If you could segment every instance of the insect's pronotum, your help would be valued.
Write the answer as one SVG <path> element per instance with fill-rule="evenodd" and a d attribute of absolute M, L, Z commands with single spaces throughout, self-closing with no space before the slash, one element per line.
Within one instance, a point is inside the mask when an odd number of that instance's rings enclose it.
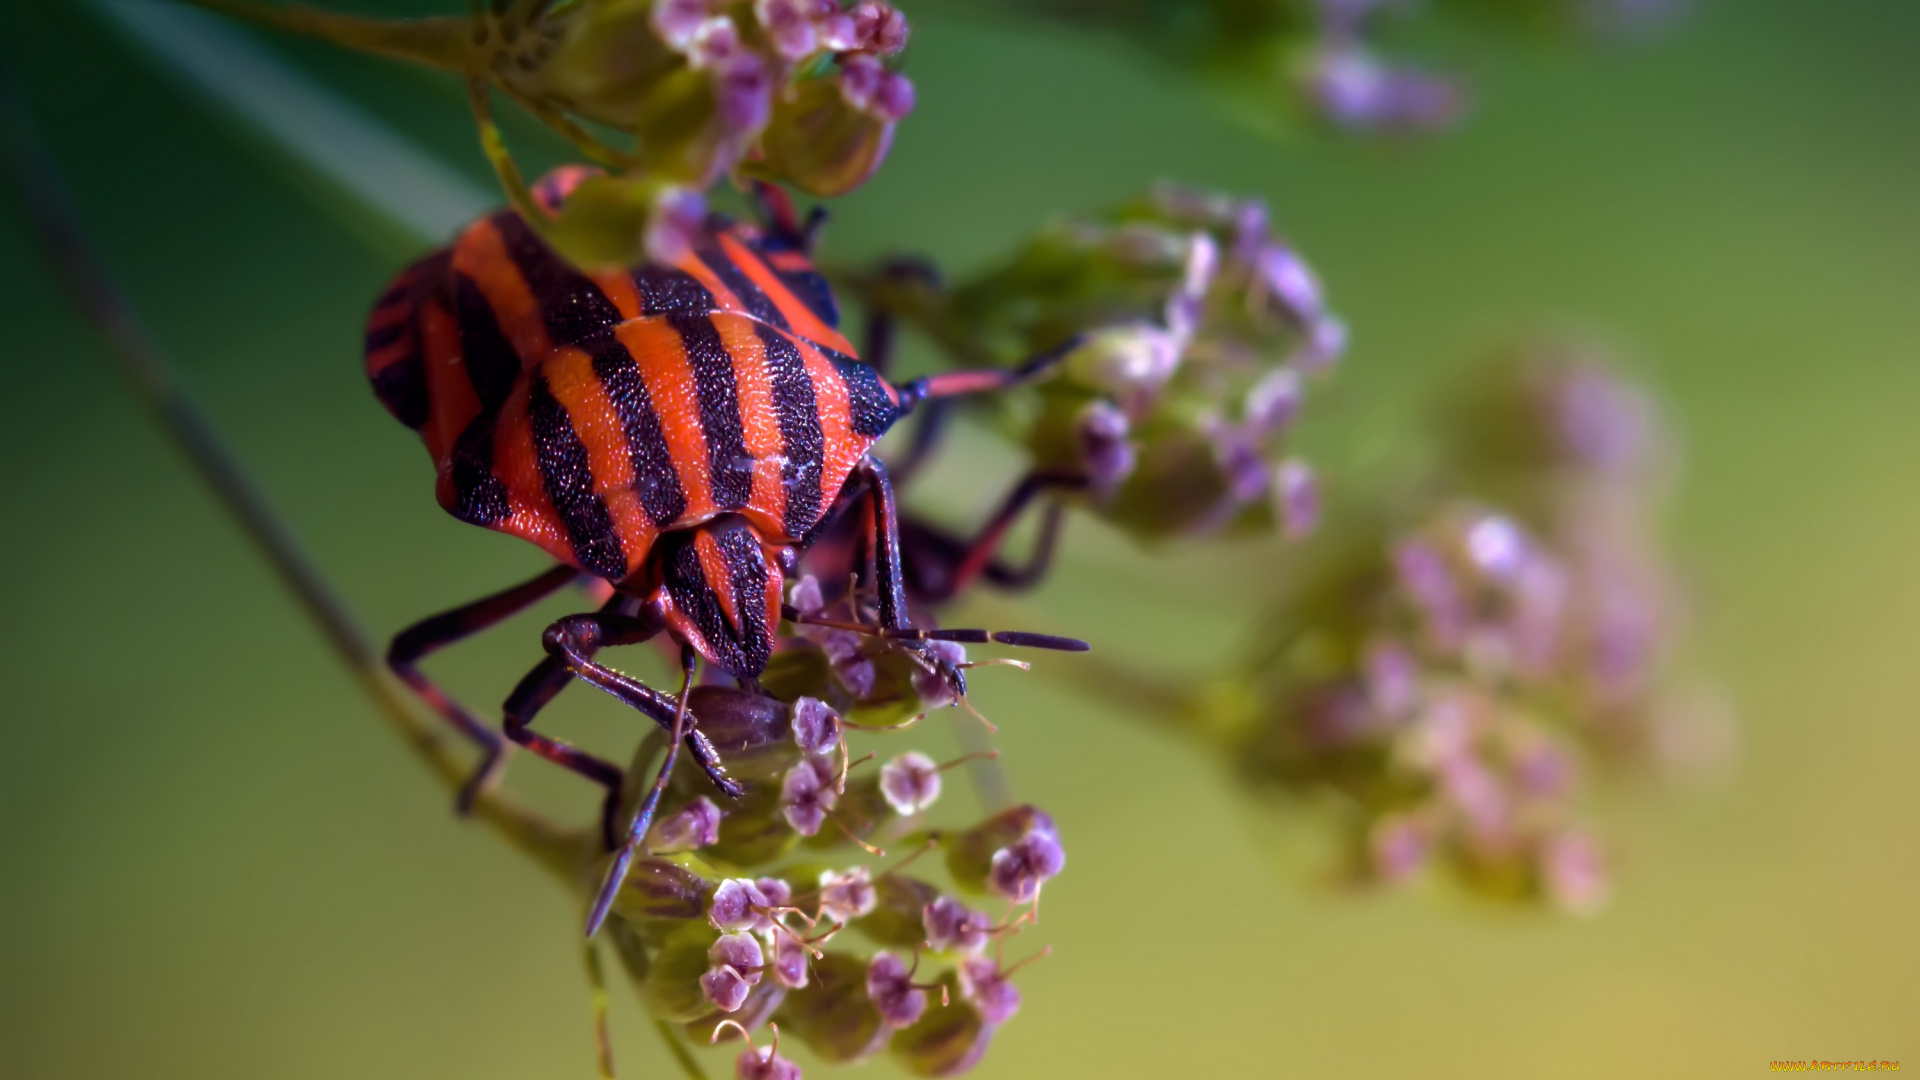
<path fill-rule="evenodd" d="M 556 256 L 516 212 L 503 211 L 469 226 L 452 245 L 405 269 L 374 307 L 366 340 L 368 375 L 385 407 L 421 436 L 438 468 L 438 502 L 459 519 L 530 540 L 561 563 L 527 582 L 421 622 L 396 636 L 388 657 L 395 671 L 484 752 L 461 805 L 498 777 L 508 739 L 609 788 L 608 842 L 618 853 L 588 917 L 588 933 L 597 929 L 647 830 L 682 743 L 722 793 L 742 794 L 686 706 L 700 658 L 750 689 L 769 661 L 781 618 L 805 618 L 782 604 L 782 580 L 834 516 L 854 515 L 878 622 L 863 631 L 898 641 L 963 695 L 963 672 L 923 644 L 934 639 L 1078 651 L 1085 643 L 1034 633 L 915 629 L 907 612 L 898 510 L 886 468 L 868 451 L 889 428 L 923 401 L 1004 388 L 1045 373 L 1064 349 L 1011 369 L 947 373 L 893 387 L 838 331 L 834 298 L 805 255 L 811 230 L 797 225 L 783 200 L 768 192 L 769 230 L 712 217 L 677 263 L 583 273 Z M 544 632 L 547 657 L 523 678 L 504 704 L 504 736 L 433 685 L 415 666 L 424 655 L 520 611 L 584 574 L 612 585 L 612 597 L 596 612 L 563 617 Z M 537 712 L 576 676 L 654 719 L 672 738 L 658 780 L 622 839 L 613 835 L 610 813 L 624 776 L 618 766 L 530 729 Z M 678 694 L 663 693 L 595 661 L 600 648 L 642 642 L 664 633 L 680 645 L 682 681 Z M 535 190 L 542 205 L 556 209 L 586 170 L 554 173 Z M 1005 530 L 991 527 L 980 537 L 981 563 Z"/>

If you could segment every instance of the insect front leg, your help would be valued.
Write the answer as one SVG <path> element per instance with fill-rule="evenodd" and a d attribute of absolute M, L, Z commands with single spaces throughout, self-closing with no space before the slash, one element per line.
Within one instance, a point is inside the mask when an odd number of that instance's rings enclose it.
<path fill-rule="evenodd" d="M 521 584 L 463 606 L 422 620 L 395 636 L 386 657 L 390 669 L 449 723 L 482 748 L 483 758 L 470 779 L 462 787 L 455 803 L 460 814 L 468 813 L 479 793 L 496 781 L 504 764 L 506 747 L 499 732 L 469 712 L 416 667 L 418 662 L 437 650 L 493 626 L 555 592 L 581 575 L 580 570 L 559 565 Z"/>
<path fill-rule="evenodd" d="M 681 699 L 663 694 L 641 682 L 594 661 L 593 656 L 600 648 L 648 641 L 664 629 L 662 621 L 645 607 L 639 616 L 606 613 L 573 615 L 556 622 L 547 629 L 542 641 L 559 668 L 544 677 L 564 684 L 567 677 L 579 677 L 654 720 L 661 728 L 671 734 L 681 711 Z M 736 799 L 745 793 L 745 787 L 726 773 L 717 751 L 696 726 L 689 726 L 680 737 L 700 768 L 723 794 Z M 527 703 L 517 720 L 509 720 L 510 736 L 517 725 L 524 733 L 534 713 L 553 694 L 537 697 L 549 683 L 535 680 L 540 668 L 522 684 L 528 691 Z M 573 755 L 588 756 L 570 745 L 536 736 Z M 619 785 L 619 770 L 608 764 L 614 771 L 613 788 Z"/>

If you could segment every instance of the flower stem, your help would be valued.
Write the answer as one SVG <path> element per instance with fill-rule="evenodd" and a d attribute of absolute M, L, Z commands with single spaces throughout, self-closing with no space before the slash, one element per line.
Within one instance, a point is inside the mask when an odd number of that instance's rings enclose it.
<path fill-rule="evenodd" d="M 182 0 L 199 7 L 275 29 L 322 40 L 353 49 L 446 71 L 464 72 L 468 65 L 471 30 L 467 18 L 447 17 L 400 20 L 372 19 L 297 6 L 277 7 L 246 0 Z"/>

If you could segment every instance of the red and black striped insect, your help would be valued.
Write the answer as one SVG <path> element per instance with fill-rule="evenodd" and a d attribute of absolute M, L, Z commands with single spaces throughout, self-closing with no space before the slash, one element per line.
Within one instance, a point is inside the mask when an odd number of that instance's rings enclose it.
<path fill-rule="evenodd" d="M 782 604 L 782 580 L 836 509 L 862 514 L 878 625 L 866 631 L 904 644 L 940 639 L 1084 651 L 1078 640 L 1014 632 L 915 629 L 908 617 L 896 501 L 886 468 L 869 452 L 881 435 L 923 401 L 1007 387 L 1044 372 L 1058 352 L 1016 369 L 942 374 L 895 387 L 859 359 L 837 328 L 835 300 L 804 254 L 808 237 L 778 193 L 767 192 L 774 222 L 768 233 L 715 216 L 675 265 L 649 264 L 618 272 L 581 272 L 562 260 L 511 210 L 475 222 L 450 246 L 406 268 L 374 306 L 367 333 L 367 371 L 379 398 L 397 418 L 420 434 L 438 469 L 437 500 L 460 520 L 530 540 L 561 563 L 530 581 L 419 623 L 395 637 L 388 659 L 396 673 L 485 752 L 462 796 L 462 809 L 500 772 L 508 739 L 607 787 L 612 808 L 624 776 L 615 764 L 530 730 L 535 714 L 576 676 L 652 718 L 672 737 L 660 776 L 622 841 L 607 835 L 618 854 L 588 919 L 596 930 L 647 828 L 681 744 L 724 794 L 742 794 L 686 707 L 696 663 L 703 658 L 749 689 L 766 666 L 780 619 L 800 617 Z M 613 596 L 598 612 L 561 618 L 544 632 L 547 658 L 524 677 L 505 703 L 504 737 L 435 686 L 415 666 L 426 654 L 508 617 L 584 574 L 613 585 Z M 664 633 L 681 646 L 682 686 L 668 696 L 595 661 L 601 647 L 643 642 Z M 564 169 L 536 188 L 541 204 L 555 209 L 585 171 Z M 963 674 L 928 650 L 919 657 L 964 694 Z"/>

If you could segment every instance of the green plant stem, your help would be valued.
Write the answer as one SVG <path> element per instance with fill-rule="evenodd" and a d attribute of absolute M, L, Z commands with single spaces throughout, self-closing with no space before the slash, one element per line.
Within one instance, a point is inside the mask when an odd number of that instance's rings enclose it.
<path fill-rule="evenodd" d="M 358 50 L 450 72 L 466 72 L 470 61 L 471 24 L 467 18 L 445 17 L 399 20 L 369 19 L 298 6 L 276 7 L 245 0 L 180 0 L 185 3 L 261 25 Z"/>
<path fill-rule="evenodd" d="M 452 794 L 465 780 L 472 768 L 386 674 L 379 652 L 344 600 L 335 592 L 192 399 L 182 379 L 85 236 L 77 212 L 50 155 L 40 137 L 5 59 L 0 57 L 0 156 L 29 233 L 53 271 L 53 276 L 103 342 L 142 405 L 148 409 L 275 572 L 398 735 Z M 591 836 L 559 827 L 496 792 L 486 792 L 475 803 L 474 815 L 514 846 L 574 885 L 579 866 L 590 857 Z"/>

